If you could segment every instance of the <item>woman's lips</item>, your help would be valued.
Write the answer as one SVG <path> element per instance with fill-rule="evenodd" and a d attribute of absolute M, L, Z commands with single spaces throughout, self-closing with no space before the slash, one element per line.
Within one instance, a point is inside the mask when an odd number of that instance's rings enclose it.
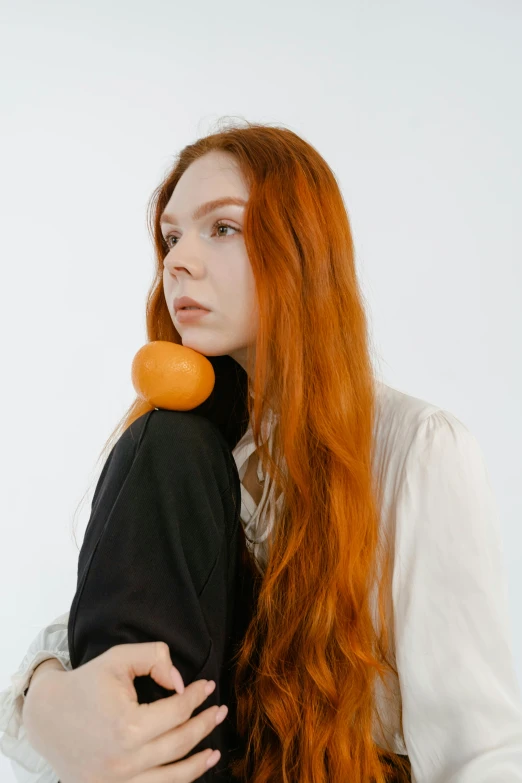
<path fill-rule="evenodd" d="M 189 322 L 197 320 L 203 317 L 212 311 L 200 308 L 196 309 L 179 309 L 176 314 L 176 319 L 181 323 L 185 322 Z"/>

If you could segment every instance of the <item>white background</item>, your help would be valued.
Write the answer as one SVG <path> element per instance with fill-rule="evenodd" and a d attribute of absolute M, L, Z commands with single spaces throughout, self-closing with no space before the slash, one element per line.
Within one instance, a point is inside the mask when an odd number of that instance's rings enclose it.
<path fill-rule="evenodd" d="M 522 3 L 512 0 L 317 2 L 159 2 L 22 2 L 2 3 L 0 192 L 1 234 L 2 437 L 0 510 L 1 612 L 0 690 L 7 687 L 31 640 L 54 617 L 69 609 L 76 587 L 77 558 L 90 508 L 85 503 L 73 536 L 73 514 L 95 477 L 96 459 L 105 441 L 134 397 L 130 376 L 132 358 L 145 341 L 145 298 L 153 273 L 153 252 L 146 225 L 146 203 L 179 149 L 209 131 L 222 116 L 281 124 L 303 136 L 319 150 L 340 180 L 353 231 L 359 271 L 368 304 L 378 364 L 386 383 L 452 411 L 477 436 L 485 455 L 502 520 L 517 675 L 522 683 L 522 458 L 521 274 L 522 238 Z M 14 780 L 8 760 L 0 756 L 0 779 Z"/>

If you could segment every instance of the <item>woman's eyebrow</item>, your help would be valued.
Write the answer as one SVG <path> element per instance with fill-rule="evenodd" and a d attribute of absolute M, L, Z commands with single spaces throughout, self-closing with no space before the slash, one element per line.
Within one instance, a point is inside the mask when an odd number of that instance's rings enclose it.
<path fill-rule="evenodd" d="M 192 220 L 198 220 L 205 216 L 216 209 L 228 205 L 245 206 L 247 202 L 243 199 L 238 197 L 222 197 L 204 203 L 198 206 L 194 211 L 192 215 Z M 177 223 L 176 215 L 168 214 L 164 212 L 160 219 L 160 224 L 167 223 Z"/>

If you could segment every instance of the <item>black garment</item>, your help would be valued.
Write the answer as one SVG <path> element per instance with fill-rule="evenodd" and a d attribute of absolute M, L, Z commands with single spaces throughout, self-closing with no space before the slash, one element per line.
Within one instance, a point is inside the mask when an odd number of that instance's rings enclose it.
<path fill-rule="evenodd" d="M 180 671 L 185 685 L 202 678 L 216 680 L 216 689 L 193 714 L 197 714 L 214 704 L 227 704 L 229 712 L 225 720 L 186 755 L 190 756 L 206 748 L 220 748 L 221 757 L 217 764 L 198 780 L 234 781 L 226 769 L 231 758 L 245 753 L 244 741 L 236 733 L 236 702 L 232 686 L 233 656 L 250 620 L 259 587 L 259 574 L 251 568 L 240 518 L 241 496 L 238 472 L 231 451 L 247 429 L 248 421 L 246 406 L 246 374 L 230 357 L 209 357 L 217 374 L 213 394 L 199 407 L 187 412 L 155 410 L 141 416 L 123 433 L 107 458 L 95 490 L 89 520 L 79 556 L 77 589 L 71 606 L 68 629 L 68 642 L 72 669 L 86 663 L 117 644 L 163 640 L 168 644 L 172 661 Z M 139 703 L 148 703 L 175 693 L 157 684 L 149 675 L 134 679 Z"/>
<path fill-rule="evenodd" d="M 118 644 L 163 640 L 168 644 L 173 664 L 179 669 L 185 685 L 202 678 L 216 680 L 216 689 L 193 714 L 197 714 L 212 705 L 226 703 L 230 710 L 225 720 L 186 755 L 190 756 L 206 748 L 219 748 L 222 758 L 200 780 L 233 780 L 225 771 L 232 754 L 244 752 L 235 730 L 235 697 L 231 686 L 232 670 L 231 659 L 251 617 L 257 581 L 247 562 L 244 534 L 239 517 L 241 501 L 239 476 L 231 450 L 245 429 L 244 408 L 219 419 L 223 406 L 211 408 L 218 394 L 228 393 L 223 383 L 216 383 L 214 399 L 207 406 L 185 412 L 156 409 L 141 416 L 122 434 L 106 460 L 94 494 L 90 517 L 78 560 L 78 584 L 69 615 L 68 638 L 71 665 L 73 670 Z M 139 703 L 151 702 L 174 693 L 157 684 L 150 676 L 139 676 L 134 681 Z"/>

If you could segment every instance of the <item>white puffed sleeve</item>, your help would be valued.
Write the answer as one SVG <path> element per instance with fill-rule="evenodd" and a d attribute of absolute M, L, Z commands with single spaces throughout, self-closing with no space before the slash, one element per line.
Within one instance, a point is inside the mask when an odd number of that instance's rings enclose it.
<path fill-rule="evenodd" d="M 522 783 L 522 698 L 514 667 L 506 574 L 504 568 L 501 528 L 485 462 L 478 442 L 465 425 L 448 411 L 435 410 L 419 425 L 405 459 L 397 497 L 395 553 L 396 559 L 393 580 L 394 625 L 397 662 L 403 711 L 403 733 L 412 768 L 412 783 Z"/>
<path fill-rule="evenodd" d="M 68 645 L 68 611 L 54 619 L 51 623 L 40 631 L 31 643 L 16 673 L 11 676 L 11 686 L 0 693 L 0 731 L 4 732 L 0 739 L 0 751 L 11 760 L 11 764 L 18 783 L 58 783 L 58 777 L 47 761 L 31 747 L 27 738 L 22 719 L 22 712 L 24 701 L 24 692 L 36 667 L 44 660 L 54 657 L 60 662 L 65 670 L 71 670 Z"/>

